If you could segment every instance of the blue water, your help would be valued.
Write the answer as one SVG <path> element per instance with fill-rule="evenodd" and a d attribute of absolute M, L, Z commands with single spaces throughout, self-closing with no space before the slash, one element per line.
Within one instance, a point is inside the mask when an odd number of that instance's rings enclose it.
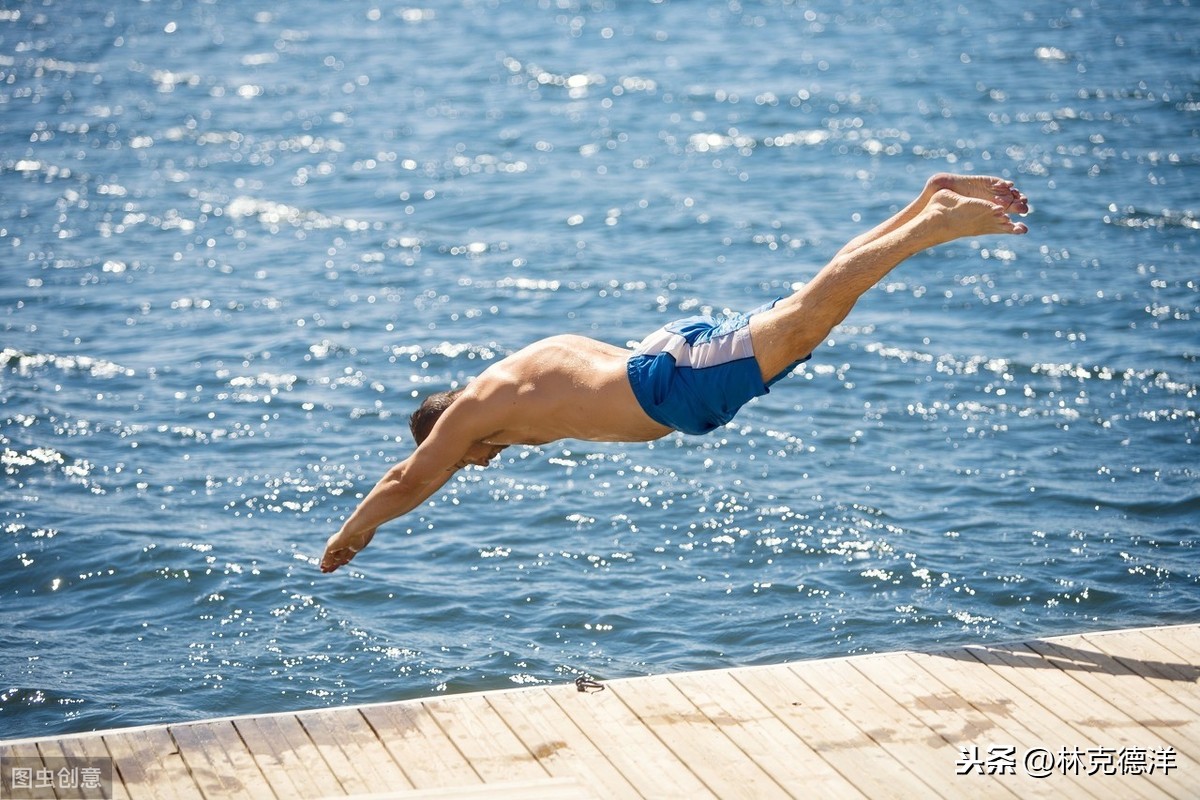
<path fill-rule="evenodd" d="M 617 677 L 1200 620 L 1198 389 L 1200 382 L 1200 11 L 1189 0 L 974 5 L 936 0 L 819 4 L 741 0 L 468 0 L 411 6 L 365 2 L 45 2 L 0 3 L 0 718 L 2 738 L 556 682 Z M 963 240 L 910 259 L 869 294 L 805 367 L 714 434 L 632 445 L 569 442 L 507 450 L 491 469 L 463 471 L 424 507 L 386 528 L 350 567 L 327 577 L 315 568 L 325 540 L 385 469 L 410 451 L 405 422 L 418 396 L 465 381 L 496 359 L 542 336 L 571 331 L 623 345 L 680 315 L 758 305 L 811 276 L 844 242 L 900 207 L 939 169 L 1007 176 L 1031 197 L 1030 235 Z"/>

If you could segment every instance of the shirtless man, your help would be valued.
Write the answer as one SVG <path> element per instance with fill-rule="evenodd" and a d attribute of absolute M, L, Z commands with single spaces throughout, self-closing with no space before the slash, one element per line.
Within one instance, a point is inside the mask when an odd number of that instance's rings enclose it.
<path fill-rule="evenodd" d="M 792 294 L 746 314 L 717 318 L 695 317 L 672 323 L 650 335 L 633 351 L 577 335 L 559 335 L 538 341 L 488 367 L 464 388 L 430 396 L 410 421 L 417 447 L 404 461 L 392 466 L 328 542 L 319 568 L 328 573 L 347 563 L 370 542 L 379 526 L 411 511 L 440 489 L 455 472 L 469 465 L 484 466 L 510 445 L 538 445 L 561 439 L 631 442 L 656 440 L 676 430 L 694 434 L 705 433 L 728 422 L 746 401 L 769 392 L 769 387 L 807 357 L 847 315 L 860 296 L 905 259 L 921 251 L 966 236 L 1027 233 L 1027 227 L 1008 216 L 1028 212 L 1027 199 L 1005 179 L 939 174 L 930 179 L 919 196 L 895 216 L 849 242 L 813 279 Z"/>

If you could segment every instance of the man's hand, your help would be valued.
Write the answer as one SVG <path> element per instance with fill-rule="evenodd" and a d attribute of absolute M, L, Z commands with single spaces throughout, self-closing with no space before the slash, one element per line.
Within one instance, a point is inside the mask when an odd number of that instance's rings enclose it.
<path fill-rule="evenodd" d="M 367 546 L 375 534 L 375 529 L 370 529 L 364 532 L 349 533 L 344 528 L 329 538 L 320 566 L 321 572 L 328 573 L 333 571 L 352 560 L 357 553 Z"/>
<path fill-rule="evenodd" d="M 493 397 L 490 404 L 477 401 L 467 392 L 444 412 L 428 436 L 407 458 L 391 467 L 362 500 L 337 533 L 329 538 L 320 565 L 321 572 L 329 573 L 349 562 L 370 542 L 378 527 L 412 511 L 443 486 L 458 469 L 468 464 L 484 465 L 508 445 L 489 444 L 492 434 L 505 431 L 502 419 L 512 405 L 507 396 L 498 401 Z M 476 382 L 487 384 L 482 375 Z"/>

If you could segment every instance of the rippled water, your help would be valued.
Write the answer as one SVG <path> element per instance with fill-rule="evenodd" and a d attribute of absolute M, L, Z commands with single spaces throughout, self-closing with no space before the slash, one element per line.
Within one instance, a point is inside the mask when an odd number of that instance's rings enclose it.
<path fill-rule="evenodd" d="M 0 461 L 0 736 L 11 737 L 567 680 L 583 673 L 605 678 L 1199 619 L 1197 422 L 1200 200 L 1200 15 L 1191 2 L 1049 3 L 997 12 L 956 3 L 636 2 L 632 0 L 428 3 L 46 2 L 0 8 Z M 538 337 L 574 331 L 622 345 L 697 309 L 750 308 L 806 279 L 848 239 L 904 203 L 941 169 L 1008 175 L 1033 199 L 1028 237 L 965 240 L 913 258 L 871 292 L 806 367 L 714 434 L 626 446 L 575 442 L 508 450 L 492 469 L 464 471 L 427 505 L 386 529 L 349 569 L 324 577 L 315 568 L 324 541 L 388 465 L 410 452 L 405 420 L 417 396 L 461 381 Z"/>

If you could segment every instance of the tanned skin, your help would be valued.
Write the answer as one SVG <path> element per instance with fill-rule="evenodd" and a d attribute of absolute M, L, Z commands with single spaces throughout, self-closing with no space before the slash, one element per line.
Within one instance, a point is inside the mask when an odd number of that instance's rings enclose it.
<path fill-rule="evenodd" d="M 427 436 L 407 458 L 391 467 L 327 543 L 319 568 L 329 573 L 346 564 L 371 541 L 380 526 L 414 510 L 466 465 L 484 467 L 506 448 L 515 445 L 540 445 L 561 439 L 615 442 L 644 442 L 664 437 L 673 431 L 648 417 L 633 394 L 625 367 L 633 351 L 582 336 L 560 335 L 540 340 L 491 365 L 467 385 L 439 417 Z M 768 381 L 815 350 L 847 315 L 861 296 L 903 261 L 922 251 L 964 237 L 1027 233 L 1027 227 L 1010 216 L 1028 213 L 1027 198 L 1006 179 L 941 173 L 930 178 L 919 196 L 893 217 L 850 241 L 810 281 L 772 307 L 749 318 L 750 336 L 764 381 Z"/>

